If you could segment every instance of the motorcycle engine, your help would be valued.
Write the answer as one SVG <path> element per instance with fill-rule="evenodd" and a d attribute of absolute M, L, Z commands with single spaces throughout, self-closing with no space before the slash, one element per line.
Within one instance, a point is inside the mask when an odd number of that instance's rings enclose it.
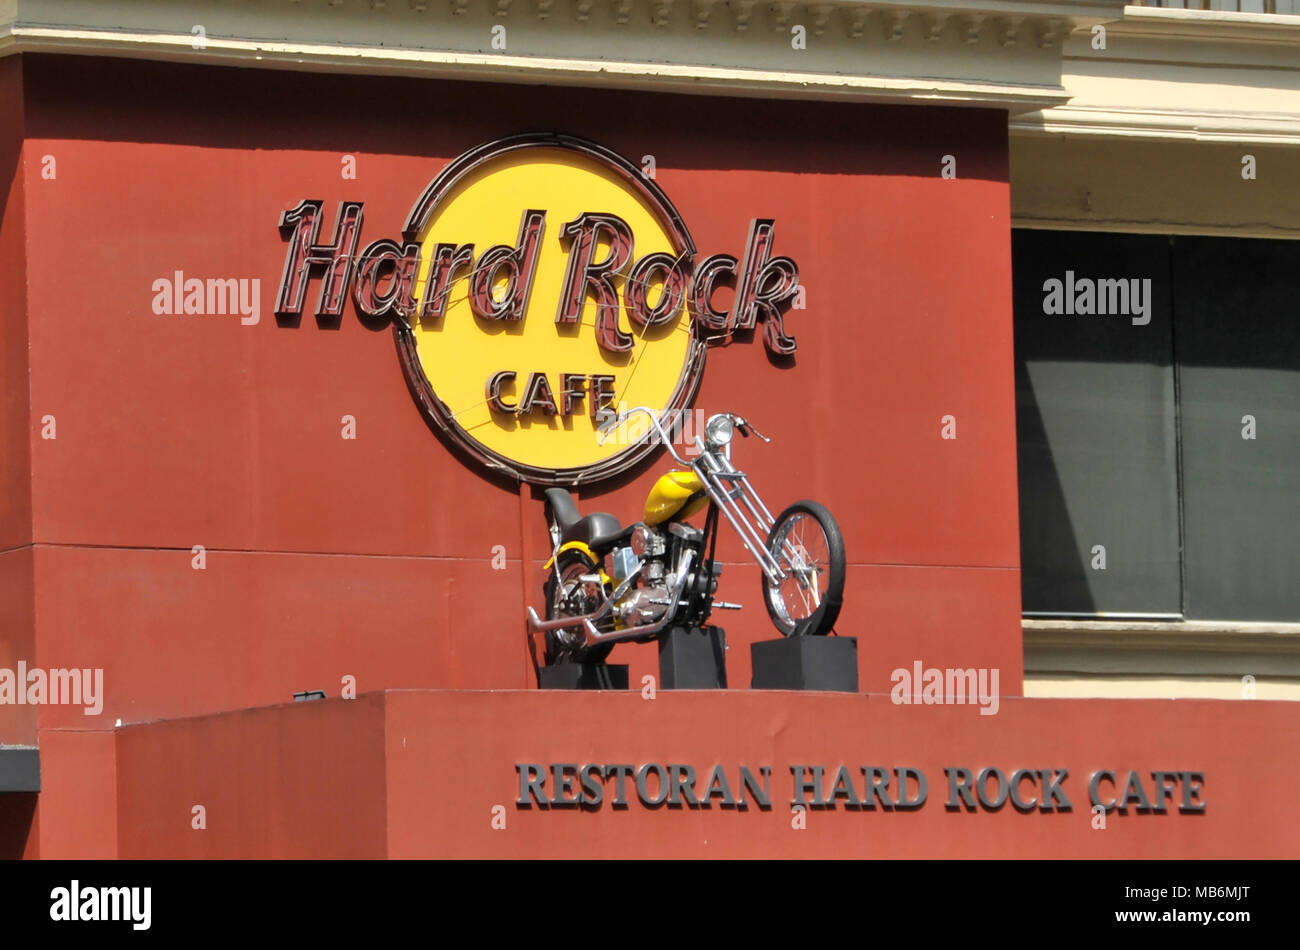
<path fill-rule="evenodd" d="M 665 581 L 665 542 L 662 535 L 645 525 L 638 525 L 633 532 L 628 547 L 613 551 L 614 576 L 620 582 L 628 576 L 640 565 L 640 572 L 635 586 L 621 598 L 615 608 L 616 615 L 627 626 L 640 626 L 656 622 L 664 616 L 670 605 L 670 594 Z"/>

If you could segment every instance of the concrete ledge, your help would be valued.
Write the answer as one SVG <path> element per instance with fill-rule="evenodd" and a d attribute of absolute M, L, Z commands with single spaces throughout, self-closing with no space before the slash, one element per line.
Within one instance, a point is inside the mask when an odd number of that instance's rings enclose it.
<path fill-rule="evenodd" d="M 120 858 L 740 858 L 1072 857 L 1077 858 L 1284 858 L 1300 854 L 1300 833 L 1290 820 L 1300 764 L 1283 738 L 1294 733 L 1300 713 L 1295 703 L 1002 698 L 994 716 L 968 704 L 900 705 L 874 695 L 740 690 L 663 690 L 650 702 L 637 692 L 396 690 L 359 696 L 133 726 L 117 730 L 117 836 Z M 1156 772 L 1197 777 L 1205 810 L 1110 814 L 1115 830 L 1099 835 L 1092 822 L 1090 787 L 1113 799 L 1132 776 L 1149 787 Z M 1023 778 L 1025 794 L 1043 794 L 1042 772 L 1059 775 L 1069 807 L 961 806 L 950 789 L 950 769 L 991 769 Z M 796 788 L 797 774 L 829 795 L 840 769 L 858 785 L 869 768 L 888 770 L 895 790 L 906 767 L 913 801 L 878 808 L 831 800 L 813 802 L 805 830 L 792 830 L 792 805 L 814 793 Z M 729 804 L 706 791 L 719 773 L 738 800 Z M 196 803 L 206 807 L 208 828 L 196 834 L 190 816 Z M 658 780 L 671 773 L 694 792 L 673 793 Z M 744 767 L 760 791 L 745 792 Z M 919 791 L 918 775 L 928 776 L 928 794 Z"/>
<path fill-rule="evenodd" d="M 0 747 L 0 793 L 29 792 L 39 792 L 41 788 L 39 750 L 34 747 Z"/>

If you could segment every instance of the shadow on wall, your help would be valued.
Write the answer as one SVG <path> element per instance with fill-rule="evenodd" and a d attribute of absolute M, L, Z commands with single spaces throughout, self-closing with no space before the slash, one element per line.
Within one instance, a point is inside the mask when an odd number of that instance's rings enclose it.
<path fill-rule="evenodd" d="M 942 177 L 937 157 L 951 150 L 953 142 L 986 142 L 995 147 L 969 149 L 962 154 L 961 178 L 1008 182 L 1006 113 L 995 109 L 766 100 L 552 86 L 546 99 L 519 97 L 517 85 L 396 77 L 342 76 L 25 53 L 22 59 L 28 82 L 28 135 L 53 140 L 71 135 L 108 141 L 160 142 L 221 148 L 387 153 L 448 159 L 489 139 L 530 130 L 560 131 L 592 138 L 634 160 L 658 147 L 663 167 L 731 170 L 740 154 L 748 170 Z M 321 112 L 303 103 L 320 104 L 345 121 L 321 121 Z M 376 103 L 400 103 L 401 122 L 392 108 L 376 108 Z"/>
<path fill-rule="evenodd" d="M 1079 549 L 1060 477 L 1034 390 L 1025 362 L 1017 356 L 1015 366 L 1018 457 L 1018 476 L 1020 488 L 1020 540 L 1022 564 L 1022 610 L 1029 612 L 1054 609 L 1093 614 L 1096 608 L 1083 561 L 1077 555 Z"/>
<path fill-rule="evenodd" d="M 35 819 L 38 794 L 34 793 L 0 793 L 0 860 L 14 860 L 23 858 L 29 837 L 35 833 Z"/>

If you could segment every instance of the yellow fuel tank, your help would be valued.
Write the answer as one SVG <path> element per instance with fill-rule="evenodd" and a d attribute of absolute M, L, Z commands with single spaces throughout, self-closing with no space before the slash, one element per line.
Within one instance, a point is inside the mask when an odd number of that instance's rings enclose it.
<path fill-rule="evenodd" d="M 698 511 L 708 503 L 708 497 L 700 480 L 692 471 L 672 471 L 660 477 L 653 486 L 646 501 L 643 521 L 648 525 L 657 525 L 676 517 L 685 518 Z"/>

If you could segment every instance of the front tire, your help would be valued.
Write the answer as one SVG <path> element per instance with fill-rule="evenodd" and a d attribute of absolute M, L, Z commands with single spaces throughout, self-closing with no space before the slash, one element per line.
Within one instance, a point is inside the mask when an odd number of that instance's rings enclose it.
<path fill-rule="evenodd" d="M 825 507 L 815 501 L 803 500 L 791 505 L 777 517 L 767 540 L 767 550 L 788 575 L 780 585 L 774 587 L 764 573 L 762 580 L 764 601 L 773 623 L 784 636 L 823 635 L 830 632 L 840 613 L 846 570 L 846 561 L 842 535 L 835 519 Z"/>
<path fill-rule="evenodd" d="M 580 593 L 575 595 L 575 588 L 581 583 L 576 579 L 585 574 L 599 574 L 599 566 L 581 551 L 571 550 L 561 554 L 544 586 L 546 601 L 546 620 L 583 614 L 589 610 L 574 610 L 568 605 L 583 599 Z M 563 636 L 576 631 L 546 631 L 545 665 L 549 666 L 569 662 L 602 662 L 609 654 L 615 644 L 604 644 L 589 648 L 567 642 Z"/>

